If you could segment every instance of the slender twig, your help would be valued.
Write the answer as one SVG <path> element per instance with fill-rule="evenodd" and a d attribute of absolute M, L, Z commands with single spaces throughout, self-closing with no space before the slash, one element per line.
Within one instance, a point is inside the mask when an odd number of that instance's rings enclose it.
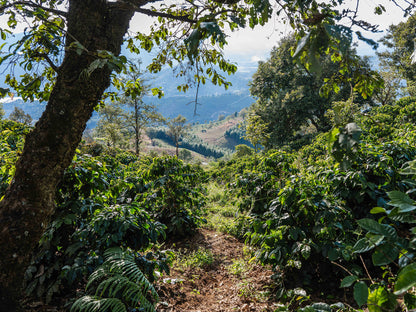
<path fill-rule="evenodd" d="M 374 284 L 374 282 L 370 275 L 368 270 L 363 259 L 361 255 L 359 255 L 361 261 L 368 277 L 372 284 Z"/>
<path fill-rule="evenodd" d="M 352 23 L 353 25 L 353 21 L 356 19 L 358 12 L 359 4 L 360 0 L 357 0 L 356 3 L 356 7 L 354 13 L 354 15 L 352 19 Z"/>
<path fill-rule="evenodd" d="M 57 72 L 59 71 L 59 67 L 54 64 L 53 62 L 46 53 L 38 53 L 33 55 L 35 57 L 37 57 L 45 59 L 45 60 L 51 67 L 55 72 Z"/>
<path fill-rule="evenodd" d="M 345 271 L 352 276 L 353 275 L 355 275 L 351 272 L 346 268 L 338 263 L 334 261 L 331 261 L 331 263 L 339 267 Z"/>

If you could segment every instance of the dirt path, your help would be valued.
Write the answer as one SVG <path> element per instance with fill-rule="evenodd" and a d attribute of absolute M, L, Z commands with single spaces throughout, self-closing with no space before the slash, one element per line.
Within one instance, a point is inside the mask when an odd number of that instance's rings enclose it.
<path fill-rule="evenodd" d="M 277 307 L 277 303 L 268 301 L 270 294 L 274 291 L 271 287 L 271 271 L 261 266 L 249 263 L 247 256 L 243 254 L 244 244 L 228 235 L 204 229 L 201 229 L 195 236 L 187 240 L 182 241 L 175 246 L 175 250 L 190 252 L 199 248 L 205 248 L 212 251 L 213 259 L 212 264 L 201 268 L 195 267 L 189 267 L 185 269 L 173 269 L 169 277 L 163 279 L 164 282 L 160 283 L 158 291 L 162 301 L 158 304 L 157 311 L 161 312 L 186 311 L 203 312 L 240 311 L 244 312 L 253 311 L 274 311 Z"/>

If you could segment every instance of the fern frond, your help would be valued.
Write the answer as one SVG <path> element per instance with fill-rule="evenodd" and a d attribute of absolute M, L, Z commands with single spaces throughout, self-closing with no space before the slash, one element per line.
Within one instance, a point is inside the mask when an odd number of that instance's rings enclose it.
<path fill-rule="evenodd" d="M 145 297 L 142 292 L 134 292 L 132 288 L 127 288 L 123 294 L 124 297 L 130 298 L 131 302 L 135 305 L 140 305 L 140 308 L 142 308 L 146 311 L 153 312 L 154 310 L 154 305 L 146 298 Z"/>
<path fill-rule="evenodd" d="M 105 278 L 108 276 L 107 271 L 108 270 L 105 270 L 104 266 L 100 266 L 102 267 L 97 268 L 90 276 L 87 283 L 86 288 L 88 290 L 90 286 L 96 282 Z"/>
<path fill-rule="evenodd" d="M 82 311 L 87 312 L 105 312 L 109 311 L 116 312 L 127 312 L 126 308 L 122 301 L 116 298 L 109 298 L 99 299 L 95 297 L 89 296 L 85 296 L 75 301 L 70 310 L 72 312 Z"/>
<path fill-rule="evenodd" d="M 93 312 L 102 311 L 123 312 L 127 310 L 125 304 L 129 304 L 129 306 L 135 308 L 139 307 L 146 312 L 155 312 L 154 304 L 145 297 L 150 293 L 153 300 L 157 302 L 159 298 L 157 293 L 153 286 L 141 271 L 137 265 L 133 255 L 118 248 L 113 248 L 106 251 L 104 255 L 105 261 L 101 266 L 90 275 L 86 288 L 95 286 L 95 297 L 85 296 L 77 300 L 71 308 L 71 312 L 82 311 Z"/>
<path fill-rule="evenodd" d="M 108 296 L 112 297 L 117 295 L 117 292 L 113 289 L 118 286 L 116 285 L 122 285 L 117 288 L 123 288 L 132 282 L 129 281 L 128 278 L 119 275 L 115 275 L 113 276 L 108 278 L 100 283 L 97 287 L 95 295 L 100 297 L 105 295 L 107 290 L 108 290 Z"/>
<path fill-rule="evenodd" d="M 141 283 L 148 282 L 147 279 L 141 271 L 140 269 L 134 261 L 120 260 L 111 260 L 109 261 L 110 267 L 110 272 L 114 271 L 118 272 L 124 276 L 126 276 L 130 279 L 136 281 L 137 283 Z"/>

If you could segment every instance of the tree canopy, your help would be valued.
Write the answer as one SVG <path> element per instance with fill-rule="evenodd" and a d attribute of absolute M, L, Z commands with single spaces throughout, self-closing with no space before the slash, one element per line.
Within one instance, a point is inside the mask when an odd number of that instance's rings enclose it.
<path fill-rule="evenodd" d="M 333 61 L 329 55 L 321 60 L 322 73 L 311 72 L 304 66 L 295 66 L 291 53 L 296 47 L 296 41 L 294 36 L 288 36 L 280 41 L 279 45 L 272 50 L 270 58 L 265 62 L 260 62 L 257 70 L 250 85 L 250 92 L 257 100 L 251 107 L 252 113 L 258 116 L 249 118 L 247 127 L 248 135 L 257 138 L 263 137 L 262 144 L 269 148 L 284 145 L 293 140 L 302 128 L 312 124 L 317 132 L 327 131 L 331 126 L 329 121 L 325 114 L 333 101 L 345 100 L 354 96 L 352 84 L 347 81 L 343 81 L 337 85 L 335 92 L 328 92 L 327 96 L 322 96 L 322 86 L 340 72 L 340 67 L 338 63 Z M 344 76 L 354 77 L 357 73 L 372 72 L 368 63 L 359 59 L 354 49 L 350 48 L 347 52 L 359 61 L 356 67 L 350 69 L 350 73 Z M 258 133 L 256 126 L 260 122 L 265 126 L 262 132 Z M 356 96 L 355 101 L 363 103 L 364 99 Z M 255 134 L 251 135 L 254 130 Z"/>
<path fill-rule="evenodd" d="M 395 73 L 406 80 L 408 89 L 414 96 L 414 88 L 416 81 L 416 66 L 412 54 L 414 53 L 415 45 L 416 33 L 415 29 L 416 25 L 416 16 L 410 16 L 406 22 L 402 22 L 396 25 L 391 25 L 388 30 L 387 35 L 382 38 L 381 41 L 388 49 L 388 50 L 378 53 L 378 55 L 381 61 L 381 65 L 388 69 L 391 74 Z"/>

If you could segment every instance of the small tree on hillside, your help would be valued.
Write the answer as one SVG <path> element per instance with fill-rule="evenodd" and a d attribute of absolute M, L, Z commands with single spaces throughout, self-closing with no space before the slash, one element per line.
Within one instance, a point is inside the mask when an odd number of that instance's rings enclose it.
<path fill-rule="evenodd" d="M 3 104 L 1 102 L 0 105 L 0 120 L 3 119 L 5 113 L 3 108 Z"/>
<path fill-rule="evenodd" d="M 246 115 L 245 124 L 245 130 L 246 130 L 245 134 L 244 139 L 248 140 L 255 148 L 256 151 L 260 149 L 262 145 L 265 146 L 267 142 L 270 138 L 270 133 L 266 131 L 268 131 L 268 123 L 265 123 L 263 119 L 258 115 L 251 111 Z"/>
<path fill-rule="evenodd" d="M 120 104 L 123 109 L 123 118 L 125 129 L 134 133 L 135 151 L 137 155 L 139 154 L 142 134 L 146 126 L 153 123 L 163 122 L 164 120 L 163 116 L 157 112 L 157 108 L 155 104 L 144 102 L 143 98 L 150 93 L 151 88 L 146 82 L 147 80 L 143 78 L 143 73 L 138 66 L 132 64 L 126 72 L 125 76 L 119 79 L 113 79 L 113 85 L 121 92 L 112 99 Z"/>
<path fill-rule="evenodd" d="M 13 111 L 9 116 L 9 118 L 10 120 L 22 123 L 26 125 L 30 125 L 32 122 L 32 118 L 30 115 L 30 114 L 24 112 L 24 110 L 15 106 Z M 0 115 L 1 117 L 1 113 L 0 111 Z"/>
<path fill-rule="evenodd" d="M 187 120 L 184 116 L 180 115 L 178 115 L 178 116 L 174 118 L 169 120 L 167 124 L 169 128 L 168 132 L 175 144 L 176 148 L 176 155 L 178 158 L 179 154 L 179 141 L 186 133 L 187 128 L 188 128 L 185 124 Z"/>
<path fill-rule="evenodd" d="M 123 110 L 118 103 L 109 103 L 104 106 L 100 108 L 99 113 L 100 118 L 94 131 L 95 136 L 104 139 L 108 146 L 114 147 L 123 145 L 126 139 L 126 133 L 123 116 Z"/>

